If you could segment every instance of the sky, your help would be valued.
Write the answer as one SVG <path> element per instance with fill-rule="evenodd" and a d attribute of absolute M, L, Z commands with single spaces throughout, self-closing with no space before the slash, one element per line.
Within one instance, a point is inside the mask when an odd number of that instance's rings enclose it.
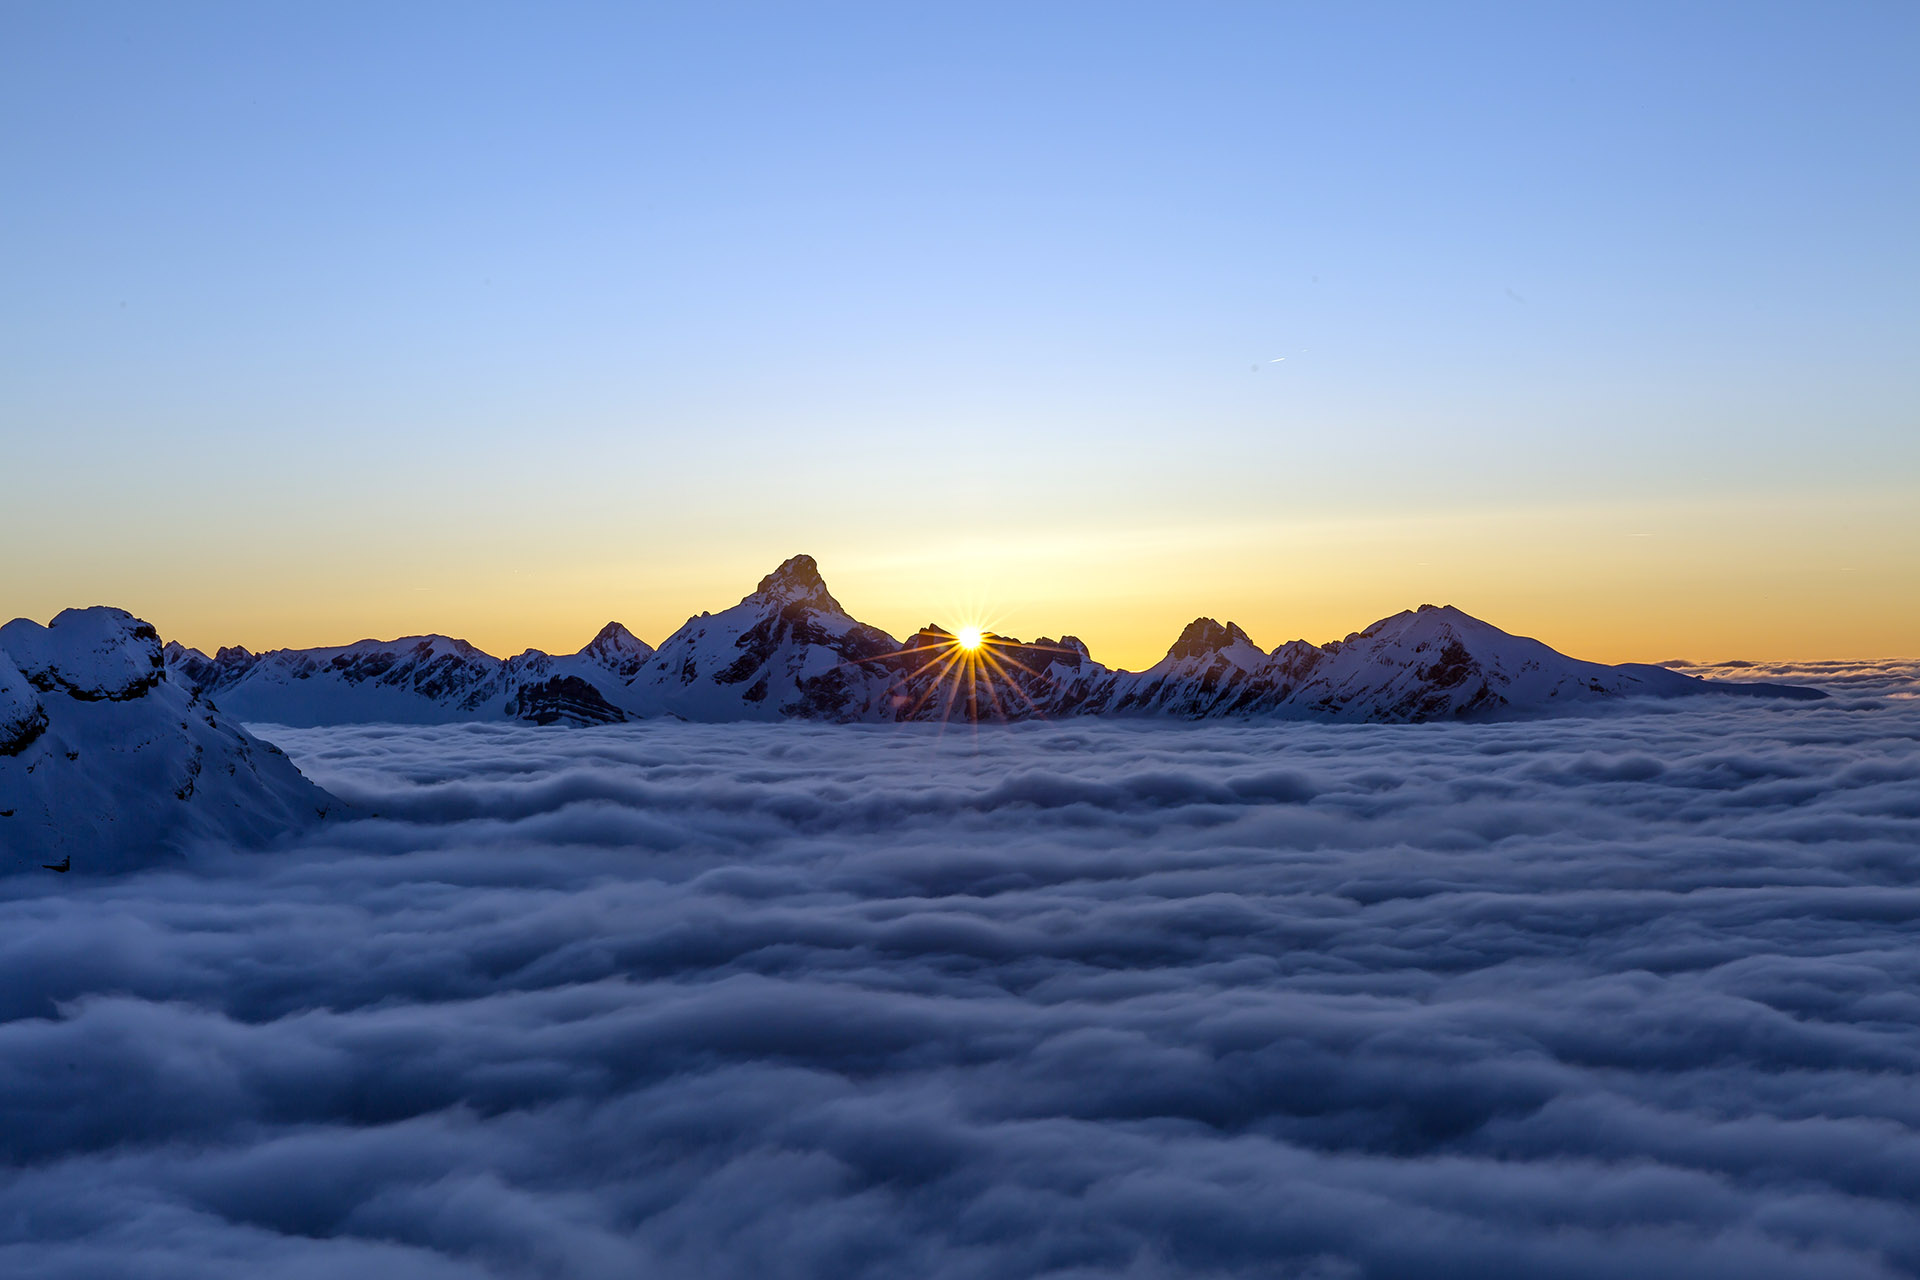
<path fill-rule="evenodd" d="M 900 636 L 927 622 L 1081 637 L 1110 665 L 1145 666 L 1198 614 L 1239 621 L 1262 644 L 1334 638 L 1419 602 L 1448 603 L 1581 656 L 1605 660 L 1867 658 L 1920 652 L 1920 12 L 1909 5 L 701 5 L 29 5 L 6 0 L 0 28 L 0 617 L 116 603 L 190 645 L 307 646 L 438 630 L 501 652 L 576 649 L 611 617 L 655 644 L 693 613 L 729 606 L 789 554 L 810 553 L 851 612 Z"/>

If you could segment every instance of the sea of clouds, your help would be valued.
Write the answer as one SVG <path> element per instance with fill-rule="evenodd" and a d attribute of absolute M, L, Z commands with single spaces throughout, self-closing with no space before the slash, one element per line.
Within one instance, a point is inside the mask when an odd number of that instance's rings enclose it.
<path fill-rule="evenodd" d="M 1750 674 L 1815 679 L 1838 695 L 1819 705 L 1701 698 L 1528 724 L 1383 726 L 1066 723 L 968 728 L 639 724 L 587 730 L 485 725 L 260 730 L 361 814 L 264 853 L 209 849 L 171 870 L 91 883 L 44 874 L 0 882 L 0 1275 L 45 1277 L 837 1277 L 1885 1277 L 1920 1271 L 1920 669 L 1840 665 Z"/>

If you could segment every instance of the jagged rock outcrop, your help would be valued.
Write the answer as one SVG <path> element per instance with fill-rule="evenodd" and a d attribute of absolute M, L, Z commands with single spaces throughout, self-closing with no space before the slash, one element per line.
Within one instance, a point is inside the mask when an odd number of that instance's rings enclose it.
<path fill-rule="evenodd" d="M 236 684 L 260 660 L 243 646 L 222 646 L 212 659 L 198 650 L 186 647 L 174 640 L 163 645 L 163 663 L 169 677 L 189 688 L 206 694 Z"/>
<path fill-rule="evenodd" d="M 253 844 L 314 821 L 339 805 L 297 771 L 278 749 L 260 741 L 193 692 L 165 678 L 161 645 L 154 628 L 120 609 L 96 608 L 64 611 L 45 627 L 22 618 L 0 628 L 0 871 L 32 870 L 43 864 L 65 865 L 80 873 L 134 869 L 179 854 L 200 840 Z"/>
<path fill-rule="evenodd" d="M 508 716 L 541 725 L 564 723 L 574 725 L 625 723 L 627 716 L 621 709 L 611 704 L 594 685 L 577 676 L 558 675 L 539 683 L 530 683 L 519 686 L 509 700 L 505 710 Z"/>

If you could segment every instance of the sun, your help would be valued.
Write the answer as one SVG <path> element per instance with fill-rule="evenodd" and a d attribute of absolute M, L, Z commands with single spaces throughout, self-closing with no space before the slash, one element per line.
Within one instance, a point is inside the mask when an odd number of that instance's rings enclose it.
<path fill-rule="evenodd" d="M 983 642 L 983 634 L 980 628 L 970 626 L 961 628 L 954 637 L 955 643 L 960 649 L 970 651 L 978 650 Z"/>

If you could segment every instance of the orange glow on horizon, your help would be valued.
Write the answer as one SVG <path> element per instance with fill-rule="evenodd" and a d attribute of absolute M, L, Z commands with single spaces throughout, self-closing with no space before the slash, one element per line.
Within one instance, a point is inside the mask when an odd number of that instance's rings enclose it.
<path fill-rule="evenodd" d="M 0 569 L 0 621 L 20 615 L 44 622 L 65 607 L 116 604 L 155 624 L 164 638 L 196 647 L 309 648 L 430 633 L 453 635 L 502 658 L 529 648 L 574 653 L 611 619 L 656 646 L 695 615 L 732 607 L 789 554 L 808 552 L 848 614 L 909 643 L 926 622 L 960 618 L 983 637 L 1079 639 L 1104 666 L 1139 670 L 1159 660 L 1187 623 L 1200 615 L 1241 625 L 1264 650 L 1297 638 L 1320 644 L 1422 603 L 1451 604 L 1493 625 L 1592 661 L 1869 659 L 1913 656 L 1920 639 L 1920 529 L 1909 493 L 1895 485 L 1883 491 L 1382 514 L 1310 515 L 1241 524 L 1185 522 L 1078 528 L 1043 526 L 1002 533 L 986 525 L 958 538 L 941 522 L 895 528 L 886 538 L 821 521 L 798 531 L 776 520 L 664 559 L 605 535 L 575 538 L 564 555 L 542 539 L 473 545 L 460 527 L 410 541 L 373 522 L 315 556 L 310 543 L 272 525 L 217 557 L 130 558 L 106 532 L 81 528 L 56 554 L 14 557 Z"/>

